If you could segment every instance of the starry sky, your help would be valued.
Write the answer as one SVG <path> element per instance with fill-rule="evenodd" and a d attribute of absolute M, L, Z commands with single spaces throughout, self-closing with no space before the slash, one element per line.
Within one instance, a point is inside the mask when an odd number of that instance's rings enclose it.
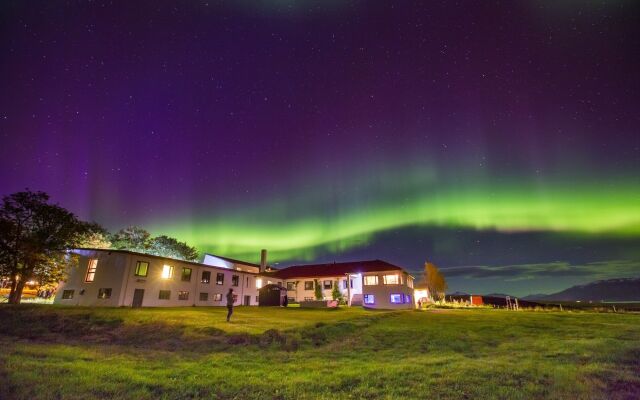
<path fill-rule="evenodd" d="M 114 231 L 131 223 L 187 241 L 201 250 L 257 262 L 260 249 L 267 248 L 272 265 L 381 258 L 419 274 L 426 259 L 442 268 L 452 291 L 516 294 L 547 293 L 599 279 L 640 275 L 640 5 L 635 1 L 399 2 L 265 0 L 261 1 L 55 1 L 39 2 L 3 1 L 0 5 L 0 193 L 4 195 L 26 188 L 46 191 L 61 205 Z"/>

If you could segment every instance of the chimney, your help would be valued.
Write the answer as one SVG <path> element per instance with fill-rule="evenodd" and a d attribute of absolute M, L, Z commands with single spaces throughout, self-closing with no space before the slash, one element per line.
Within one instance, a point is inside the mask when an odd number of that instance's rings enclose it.
<path fill-rule="evenodd" d="M 262 248 L 261 253 L 260 268 L 260 272 L 265 272 L 267 265 L 267 250 Z"/>

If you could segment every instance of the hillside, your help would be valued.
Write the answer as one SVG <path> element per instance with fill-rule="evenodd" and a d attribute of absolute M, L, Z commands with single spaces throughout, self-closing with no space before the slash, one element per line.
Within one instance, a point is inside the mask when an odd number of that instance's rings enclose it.
<path fill-rule="evenodd" d="M 618 279 L 601 280 L 582 285 L 577 285 L 556 293 L 545 295 L 531 295 L 524 298 L 528 300 L 543 300 L 566 301 L 640 301 L 640 278 L 620 278 Z"/>

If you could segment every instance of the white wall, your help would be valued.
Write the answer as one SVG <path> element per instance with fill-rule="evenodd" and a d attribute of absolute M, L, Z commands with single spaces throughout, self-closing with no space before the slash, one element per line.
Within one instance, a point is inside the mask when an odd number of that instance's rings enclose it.
<path fill-rule="evenodd" d="M 406 309 L 415 307 L 414 298 L 414 289 L 408 285 L 412 285 L 413 278 L 407 274 L 396 270 L 392 271 L 369 273 L 362 273 L 363 306 L 367 308 L 384 309 Z M 402 282 L 399 284 L 384 284 L 384 275 L 398 275 L 402 276 Z M 364 285 L 365 276 L 378 276 L 378 285 Z M 391 294 L 402 294 L 404 303 L 391 303 Z M 371 294 L 375 296 L 375 304 L 368 304 L 364 303 L 364 298 L 367 294 Z M 403 296 L 410 296 L 408 303 Z"/>

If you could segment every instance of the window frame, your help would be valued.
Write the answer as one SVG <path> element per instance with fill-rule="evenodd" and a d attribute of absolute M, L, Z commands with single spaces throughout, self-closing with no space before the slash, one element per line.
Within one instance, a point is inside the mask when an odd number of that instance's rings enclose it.
<path fill-rule="evenodd" d="M 286 282 L 286 286 L 287 290 L 295 290 L 295 282 Z"/>
<path fill-rule="evenodd" d="M 181 301 L 188 301 L 189 299 L 189 291 L 178 291 L 178 300 Z"/>
<path fill-rule="evenodd" d="M 379 279 L 378 275 L 365 275 L 363 278 L 363 285 L 366 286 L 375 286 L 379 285 Z M 368 278 L 369 279 L 372 279 L 376 282 L 374 283 L 367 283 Z"/>
<path fill-rule="evenodd" d="M 224 285 L 224 280 L 225 274 L 223 273 L 217 273 L 216 276 L 216 285 Z"/>
<path fill-rule="evenodd" d="M 203 301 L 204 302 L 208 301 L 209 293 L 207 292 L 200 292 L 199 295 L 199 301 Z"/>
<path fill-rule="evenodd" d="M 232 277 L 231 282 L 233 287 L 239 287 L 240 276 L 238 275 L 232 275 Z"/>
<path fill-rule="evenodd" d="M 173 279 L 174 275 L 174 266 L 168 264 L 164 264 L 161 273 L 161 278 L 166 280 Z M 167 271 L 166 275 L 165 272 L 165 271 Z"/>
<path fill-rule="evenodd" d="M 331 280 L 323 280 L 323 290 L 328 290 L 333 288 L 333 281 Z M 327 283 L 328 281 L 328 285 Z"/>
<path fill-rule="evenodd" d="M 182 268 L 181 277 L 181 281 L 184 282 L 190 282 L 192 276 L 193 270 L 192 268 L 184 267 Z M 186 271 L 190 271 L 188 272 L 188 276 L 187 278 Z"/>
<path fill-rule="evenodd" d="M 215 293 L 213 299 L 213 301 L 219 302 L 217 301 L 222 301 L 222 293 Z"/>
<path fill-rule="evenodd" d="M 64 289 L 61 296 L 61 300 L 67 300 L 72 299 L 74 298 L 75 290 L 73 289 Z"/>
<path fill-rule="evenodd" d="M 84 282 L 87 283 L 93 283 L 95 280 L 95 276 L 97 268 L 98 263 L 98 259 L 96 258 L 91 258 L 93 259 L 89 259 L 87 267 L 87 273 L 86 271 Z"/>
<path fill-rule="evenodd" d="M 100 299 L 110 299 L 112 294 L 112 288 L 99 288 L 97 298 Z"/>
<path fill-rule="evenodd" d="M 144 261 L 138 260 L 136 263 L 136 267 L 134 271 L 134 276 L 139 277 L 147 277 L 148 275 L 150 263 L 146 261 Z M 142 264 L 146 264 L 146 266 L 144 274 L 141 274 L 140 271 Z"/>
<path fill-rule="evenodd" d="M 387 274 L 383 275 L 383 281 L 384 285 L 400 285 L 402 281 L 399 275 L 397 274 Z M 393 277 L 395 278 L 395 282 L 389 282 L 390 278 L 391 278 Z"/>
<path fill-rule="evenodd" d="M 314 290 L 314 281 L 306 281 L 304 282 L 305 286 L 305 290 Z"/>
<path fill-rule="evenodd" d="M 404 304 L 404 294 L 402 293 L 391 293 L 389 299 L 390 303 L 393 304 Z M 399 301 L 395 301 L 393 300 L 394 296 L 399 296 Z"/>
<path fill-rule="evenodd" d="M 373 294 L 363 294 L 363 304 L 368 305 L 375 305 L 375 295 Z M 371 301 L 366 300 L 370 297 L 371 299 Z"/>
<path fill-rule="evenodd" d="M 210 284 L 211 280 L 211 271 L 202 271 L 200 284 L 201 283 L 204 284 Z M 207 278 L 205 280 L 205 274 L 207 274 Z"/>
<path fill-rule="evenodd" d="M 159 290 L 159 294 L 158 299 L 161 300 L 170 300 L 171 298 L 171 290 Z M 162 296 L 164 295 L 162 294 L 167 294 L 166 298 Z"/>

